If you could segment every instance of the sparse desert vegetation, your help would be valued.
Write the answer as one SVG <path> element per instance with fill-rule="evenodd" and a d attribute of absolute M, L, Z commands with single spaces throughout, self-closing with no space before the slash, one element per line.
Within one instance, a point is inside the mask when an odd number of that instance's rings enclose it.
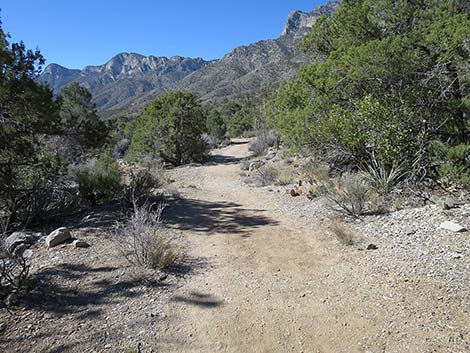
<path fill-rule="evenodd" d="M 39 50 L 28 50 L 23 42 L 15 43 L 0 25 L 0 352 L 50 353 L 67 352 L 283 352 L 377 352 L 469 352 L 468 322 L 470 197 L 470 9 L 466 1 L 454 0 L 420 2 L 359 0 L 330 2 L 309 13 L 292 11 L 280 37 L 237 48 L 217 61 L 175 56 L 170 58 L 121 53 L 105 64 L 74 71 L 53 63 L 43 70 L 45 60 Z"/>

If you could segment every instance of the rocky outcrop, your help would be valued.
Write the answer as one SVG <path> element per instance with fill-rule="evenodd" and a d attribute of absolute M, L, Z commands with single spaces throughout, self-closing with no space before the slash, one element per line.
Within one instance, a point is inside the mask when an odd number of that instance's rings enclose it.
<path fill-rule="evenodd" d="M 14 255 L 23 255 L 24 251 L 32 246 L 37 242 L 43 237 L 43 233 L 25 232 L 14 232 L 4 240 L 5 249 L 10 253 Z"/>

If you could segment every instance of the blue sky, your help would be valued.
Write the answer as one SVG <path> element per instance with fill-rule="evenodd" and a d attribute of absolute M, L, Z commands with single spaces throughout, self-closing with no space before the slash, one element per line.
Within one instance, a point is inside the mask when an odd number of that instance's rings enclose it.
<path fill-rule="evenodd" d="M 28 48 L 39 48 L 49 63 L 57 63 L 70 68 L 81 68 L 87 65 L 101 65 L 119 52 L 137 52 L 145 55 L 168 56 L 179 55 L 211 59 L 218 58 L 237 46 L 251 43 L 258 40 L 278 37 L 289 12 L 294 9 L 310 11 L 327 0 L 164 0 L 105 1 L 95 0 L 68 1 L 64 0 L 23 1 L 15 0 L 2 0 L 0 4 L 3 29 L 12 35 L 12 41 L 23 40 Z"/>

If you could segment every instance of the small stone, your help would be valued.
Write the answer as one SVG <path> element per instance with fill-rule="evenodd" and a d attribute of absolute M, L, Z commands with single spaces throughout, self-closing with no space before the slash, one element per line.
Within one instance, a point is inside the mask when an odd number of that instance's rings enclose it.
<path fill-rule="evenodd" d="M 4 323 L 0 323 L 0 333 L 5 331 L 6 329 L 6 324 Z"/>
<path fill-rule="evenodd" d="M 164 281 L 168 278 L 168 274 L 163 274 L 159 277 L 159 281 Z"/>
<path fill-rule="evenodd" d="M 73 241 L 73 243 L 74 247 L 79 248 L 86 248 L 90 247 L 90 244 L 82 240 L 77 239 Z"/>
<path fill-rule="evenodd" d="M 217 350 L 221 350 L 225 348 L 225 346 L 223 342 L 216 342 L 214 345 L 214 349 Z"/>
<path fill-rule="evenodd" d="M 23 252 L 23 257 L 27 259 L 31 258 L 33 255 L 33 251 L 30 249 L 28 249 Z"/>
<path fill-rule="evenodd" d="M 404 231 L 403 229 L 404 234 L 408 236 L 411 235 L 415 234 L 416 232 L 416 230 L 410 227 L 405 227 Z"/>
<path fill-rule="evenodd" d="M 367 247 L 367 250 L 376 250 L 378 249 L 377 245 L 373 244 L 369 244 Z"/>
<path fill-rule="evenodd" d="M 66 227 L 62 227 L 55 230 L 48 235 L 46 239 L 46 245 L 50 248 L 61 244 L 71 239 L 72 238 L 71 233 Z"/>
<path fill-rule="evenodd" d="M 460 225 L 453 222 L 448 221 L 444 221 L 440 226 L 440 228 L 454 232 L 465 232 L 466 230 L 466 228 Z"/>

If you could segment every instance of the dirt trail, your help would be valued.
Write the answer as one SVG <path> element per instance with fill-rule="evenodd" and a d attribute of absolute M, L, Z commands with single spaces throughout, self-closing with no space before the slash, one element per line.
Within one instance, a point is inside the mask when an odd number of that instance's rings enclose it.
<path fill-rule="evenodd" d="M 377 316 L 364 314 L 359 307 L 361 296 L 352 274 L 356 271 L 341 252 L 340 248 L 326 235 L 320 226 L 316 231 L 303 227 L 302 222 L 279 213 L 268 195 L 243 185 L 240 180 L 238 159 L 248 155 L 247 145 L 240 142 L 216 152 L 214 165 L 182 169 L 179 175 L 181 185 L 187 185 L 184 200 L 169 208 L 168 216 L 173 227 L 182 230 L 187 240 L 190 260 L 201 266 L 200 271 L 196 270 L 177 291 L 171 302 L 165 328 L 158 333 L 158 352 L 207 352 L 216 351 L 239 352 L 366 352 L 365 346 L 383 351 L 386 345 L 383 340 L 368 339 L 374 334 L 379 335 L 388 323 L 381 313 L 380 305 L 375 308 Z M 340 304 L 335 304 L 337 297 L 344 297 Z"/>

